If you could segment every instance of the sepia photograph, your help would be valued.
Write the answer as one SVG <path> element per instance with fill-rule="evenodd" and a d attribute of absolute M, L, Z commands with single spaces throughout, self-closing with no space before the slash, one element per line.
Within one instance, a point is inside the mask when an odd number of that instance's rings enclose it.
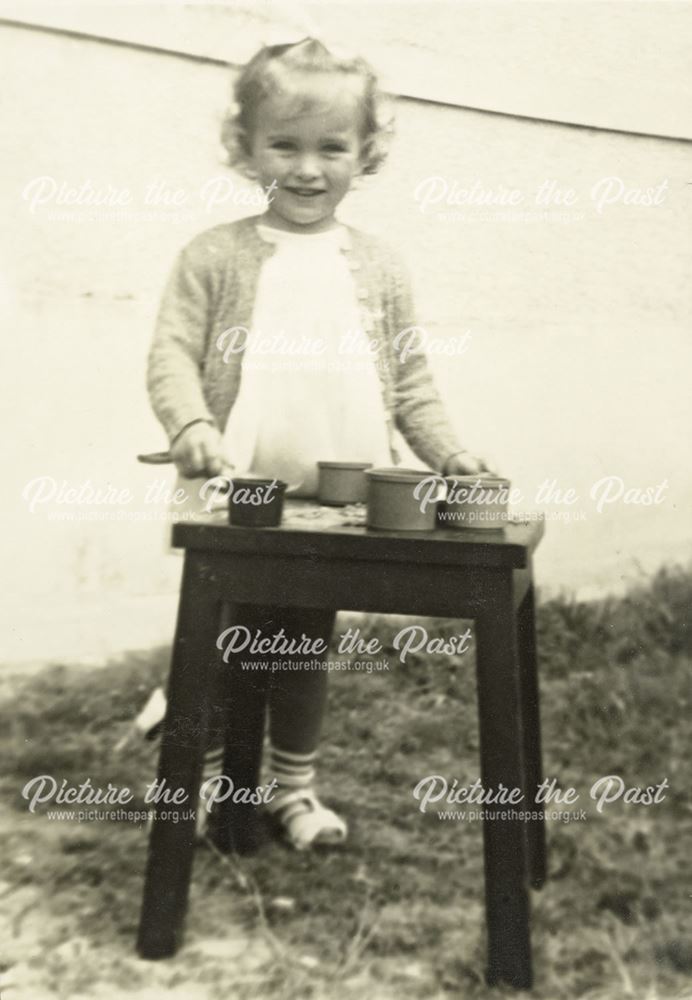
<path fill-rule="evenodd" d="M 6 484 L 0 708 L 0 1000 L 502 1000 L 690 1000 L 692 996 L 692 285 L 692 0 L 0 0 L 3 243 L 0 251 Z"/>

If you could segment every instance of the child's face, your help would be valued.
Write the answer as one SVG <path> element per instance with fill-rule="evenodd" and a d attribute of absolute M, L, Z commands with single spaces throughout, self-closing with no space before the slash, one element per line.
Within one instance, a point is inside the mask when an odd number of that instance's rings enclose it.
<path fill-rule="evenodd" d="M 342 80 L 321 82 L 307 79 L 300 91 L 301 105 L 307 109 L 296 114 L 296 97 L 270 96 L 259 105 L 252 137 L 250 163 L 264 189 L 270 189 L 270 201 L 266 219 L 277 227 L 293 231 L 314 232 L 328 229 L 333 225 L 335 209 L 347 193 L 354 177 L 359 172 L 361 150 L 359 96 L 356 87 L 350 87 Z"/>

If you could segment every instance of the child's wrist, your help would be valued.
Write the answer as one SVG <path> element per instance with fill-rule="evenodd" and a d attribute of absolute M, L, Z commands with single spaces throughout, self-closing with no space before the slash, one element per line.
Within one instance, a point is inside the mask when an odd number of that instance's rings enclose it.
<path fill-rule="evenodd" d="M 173 446 L 189 428 L 199 423 L 205 423 L 213 426 L 212 422 L 206 418 L 195 418 L 195 419 L 185 424 L 175 435 L 170 441 L 170 445 Z"/>

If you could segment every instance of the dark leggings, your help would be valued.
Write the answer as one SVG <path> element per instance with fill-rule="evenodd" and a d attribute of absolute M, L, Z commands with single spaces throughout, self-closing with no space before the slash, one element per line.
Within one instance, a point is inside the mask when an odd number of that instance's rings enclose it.
<path fill-rule="evenodd" d="M 278 653 L 254 654 L 242 650 L 230 654 L 227 664 L 220 659 L 213 685 L 210 707 L 210 747 L 223 741 L 227 716 L 231 721 L 234 743 L 249 747 L 256 743 L 258 733 L 264 733 L 266 705 L 272 746 L 291 753 L 310 754 L 317 748 L 327 700 L 327 669 L 317 668 L 326 662 L 327 653 L 286 655 Z M 258 629 L 262 638 L 271 638 L 283 628 L 286 639 L 298 642 L 304 634 L 312 643 L 319 638 L 328 644 L 333 630 L 336 611 L 251 605 L 224 607 L 220 632 L 235 624 L 245 626 L 253 636 Z M 293 669 L 263 669 L 278 661 L 284 667 L 288 661 Z M 241 663 L 252 664 L 253 669 L 243 669 Z"/>

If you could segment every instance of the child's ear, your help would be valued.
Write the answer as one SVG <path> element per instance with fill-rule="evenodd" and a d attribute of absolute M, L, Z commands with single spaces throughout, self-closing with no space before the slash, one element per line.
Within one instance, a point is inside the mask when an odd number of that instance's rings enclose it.
<path fill-rule="evenodd" d="M 371 138 L 366 138 L 361 142 L 359 151 L 357 176 L 360 178 L 364 177 L 369 171 L 369 166 L 371 161 L 372 149 L 372 142 Z"/>
<path fill-rule="evenodd" d="M 223 124 L 221 136 L 222 143 L 227 152 L 229 165 L 238 172 L 252 180 L 256 179 L 256 173 L 252 165 L 252 147 L 251 139 L 246 129 L 239 123 L 237 115 L 229 115 Z"/>
<path fill-rule="evenodd" d="M 256 179 L 256 172 L 252 165 L 252 143 L 250 135 L 244 127 L 237 125 L 235 132 L 235 141 L 238 157 L 238 166 L 242 173 L 252 179 Z"/>
<path fill-rule="evenodd" d="M 252 155 L 252 144 L 251 137 L 246 128 L 239 124 L 237 124 L 235 130 L 235 140 L 242 155 L 249 159 Z"/>
<path fill-rule="evenodd" d="M 250 179 L 254 179 L 251 175 L 252 168 L 250 163 L 252 154 L 246 131 L 239 122 L 237 113 L 227 115 L 221 128 L 221 143 L 226 151 L 228 165 L 234 170 Z"/>
<path fill-rule="evenodd" d="M 237 119 L 234 124 L 233 133 L 233 140 L 238 156 L 243 163 L 250 162 L 253 155 L 253 144 L 251 132 Z"/>

